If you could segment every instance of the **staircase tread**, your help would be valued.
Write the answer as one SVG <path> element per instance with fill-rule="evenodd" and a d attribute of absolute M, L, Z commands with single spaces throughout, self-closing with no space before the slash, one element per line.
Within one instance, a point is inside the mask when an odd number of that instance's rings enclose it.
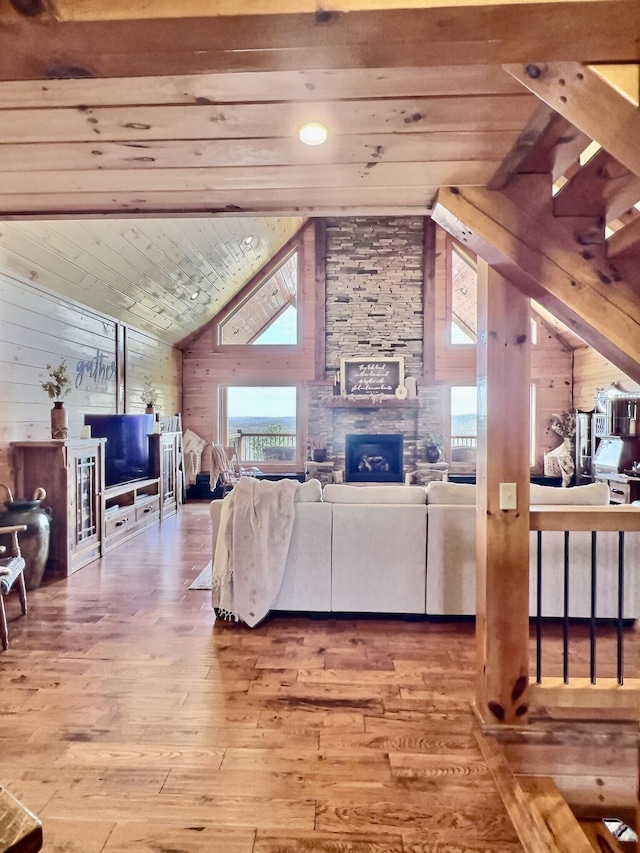
<path fill-rule="evenodd" d="M 594 848 L 583 831 L 575 816 L 567 804 L 552 778 L 539 776 L 519 776 L 518 780 L 532 808 L 539 813 L 554 841 L 558 853 L 592 853 Z M 611 853 L 618 853 L 613 847 Z"/>

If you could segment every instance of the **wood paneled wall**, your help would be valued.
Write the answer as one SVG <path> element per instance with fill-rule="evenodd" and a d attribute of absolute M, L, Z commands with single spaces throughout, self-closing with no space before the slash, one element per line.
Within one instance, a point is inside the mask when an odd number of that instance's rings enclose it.
<path fill-rule="evenodd" d="M 571 384 L 573 354 L 542 321 L 537 319 L 537 343 L 531 348 L 531 382 L 535 385 L 536 405 L 536 425 L 535 446 L 536 464 L 533 470 L 537 473 L 543 473 L 544 454 L 561 445 L 561 438 L 549 428 L 549 419 L 552 414 L 572 409 Z"/>
<path fill-rule="evenodd" d="M 218 441 L 218 387 L 225 384 L 246 385 L 261 383 L 267 385 L 306 383 L 314 380 L 316 341 L 318 334 L 324 335 L 324 328 L 318 329 L 315 306 L 316 289 L 315 272 L 316 223 L 312 222 L 304 228 L 299 248 L 302 274 L 298 283 L 299 295 L 298 305 L 301 312 L 303 335 L 302 345 L 294 347 L 264 346 L 219 346 L 217 339 L 217 324 L 212 322 L 184 353 L 183 389 L 184 425 L 208 441 Z M 306 398 L 299 405 L 300 416 L 306 422 Z M 203 469 L 207 467 L 203 458 Z"/>
<path fill-rule="evenodd" d="M 573 402 L 576 408 L 588 411 L 593 409 L 595 404 L 593 398 L 598 388 L 606 388 L 613 383 L 617 383 L 626 391 L 640 391 L 640 385 L 634 382 L 614 365 L 590 347 L 585 347 L 574 351 L 573 378 Z"/>
<path fill-rule="evenodd" d="M 52 402 L 40 384 L 48 379 L 46 364 L 58 365 L 65 358 L 75 385 L 64 401 L 69 413 L 70 436 L 77 436 L 85 413 L 125 411 L 140 412 L 145 409 L 139 395 L 146 375 L 150 376 L 160 393 L 159 409 L 167 413 L 179 412 L 181 405 L 181 352 L 141 332 L 121 325 L 111 318 L 83 307 L 48 290 L 8 274 L 0 268 L 0 399 L 0 481 L 13 489 L 14 483 L 10 442 L 20 440 L 41 440 L 50 438 L 50 413 Z"/>
<path fill-rule="evenodd" d="M 157 410 L 163 414 L 170 415 L 182 411 L 182 352 L 175 347 L 170 347 L 161 341 L 135 329 L 127 328 L 125 337 L 126 365 L 125 376 L 126 398 L 126 412 L 144 412 L 145 404 L 141 397 L 141 391 L 147 377 L 158 391 Z"/>
<path fill-rule="evenodd" d="M 184 353 L 184 420 L 186 425 L 208 441 L 217 440 L 218 398 L 218 385 L 263 382 L 267 384 L 301 383 L 303 392 L 314 379 L 314 350 L 321 324 L 314 323 L 313 300 L 318 287 L 313 271 L 314 251 L 312 244 L 314 229 L 310 226 L 305 230 L 303 300 L 305 335 L 302 349 L 283 348 L 221 347 L 217 344 L 215 324 L 211 324 Z M 536 386 L 537 417 L 535 471 L 541 473 L 543 469 L 543 454 L 559 445 L 558 437 L 547 428 L 549 415 L 572 407 L 571 385 L 572 353 L 543 322 L 538 323 L 538 344 L 532 348 L 532 381 Z M 445 344 L 447 261 L 447 239 L 444 231 L 437 229 L 435 271 L 435 346 L 436 384 L 476 384 L 475 352 L 473 348 L 452 348 Z M 435 420 L 437 416 L 430 408 L 430 414 Z M 423 385 L 431 381 L 425 375 Z M 441 401 L 447 394 L 437 396 Z M 203 458 L 203 469 L 208 465 Z"/>
<path fill-rule="evenodd" d="M 560 439 L 548 426 L 549 418 L 552 413 L 558 413 L 572 408 L 572 352 L 538 316 L 534 314 L 537 324 L 537 342 L 531 348 L 531 381 L 535 386 L 536 404 L 535 465 L 533 469 L 534 473 L 542 473 L 544 454 L 559 445 Z M 449 270 L 452 240 L 442 228 L 436 229 L 435 306 L 435 354 L 436 378 L 451 384 L 476 384 L 476 349 L 470 346 L 453 346 L 448 344 L 448 294 Z"/>

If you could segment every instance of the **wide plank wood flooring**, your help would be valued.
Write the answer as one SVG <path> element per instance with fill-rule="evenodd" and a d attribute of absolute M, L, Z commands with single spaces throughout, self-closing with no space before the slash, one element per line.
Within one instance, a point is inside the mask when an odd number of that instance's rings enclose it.
<path fill-rule="evenodd" d="M 11 648 L 0 656 L 0 783 L 43 819 L 46 853 L 344 853 L 515 853 L 522 850 L 473 734 L 474 626 L 469 622 L 437 622 L 372 619 L 272 617 L 256 629 L 214 620 L 209 592 L 187 589 L 211 556 L 208 505 L 189 502 L 174 519 L 148 531 L 65 580 L 49 582 L 29 593 L 30 614 L 20 619 L 17 595 L 6 598 Z"/>

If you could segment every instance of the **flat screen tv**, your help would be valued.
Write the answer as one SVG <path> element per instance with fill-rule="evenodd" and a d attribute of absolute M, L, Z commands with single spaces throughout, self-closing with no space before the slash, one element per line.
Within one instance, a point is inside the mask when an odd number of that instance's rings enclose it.
<path fill-rule="evenodd" d="M 149 437 L 154 428 L 154 414 L 86 414 L 83 422 L 91 428 L 92 437 L 107 439 L 105 447 L 105 474 L 106 486 L 112 486 L 143 478 L 152 477 L 152 461 Z"/>

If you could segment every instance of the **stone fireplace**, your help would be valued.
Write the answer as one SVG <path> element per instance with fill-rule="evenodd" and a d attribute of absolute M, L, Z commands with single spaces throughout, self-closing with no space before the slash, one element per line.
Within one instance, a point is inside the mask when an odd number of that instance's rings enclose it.
<path fill-rule="evenodd" d="M 393 464 L 393 475 L 377 471 L 377 482 L 403 482 L 407 474 L 414 474 L 423 457 L 426 436 L 443 433 L 444 384 L 427 381 L 424 375 L 424 291 L 425 245 L 423 217 L 353 217 L 327 219 L 326 271 L 325 366 L 323 381 L 311 383 L 308 389 L 308 437 L 323 437 L 334 472 L 350 483 L 367 480 L 347 462 L 346 436 L 401 436 L 400 462 Z M 417 399 L 376 400 L 366 396 L 346 399 L 334 394 L 335 379 L 340 376 L 341 358 L 369 358 L 403 357 L 405 377 L 413 377 L 417 383 Z"/>
<path fill-rule="evenodd" d="M 403 482 L 403 436 L 399 434 L 346 434 L 345 439 L 345 482 L 356 483 L 372 482 L 383 483 L 396 483 Z"/>

